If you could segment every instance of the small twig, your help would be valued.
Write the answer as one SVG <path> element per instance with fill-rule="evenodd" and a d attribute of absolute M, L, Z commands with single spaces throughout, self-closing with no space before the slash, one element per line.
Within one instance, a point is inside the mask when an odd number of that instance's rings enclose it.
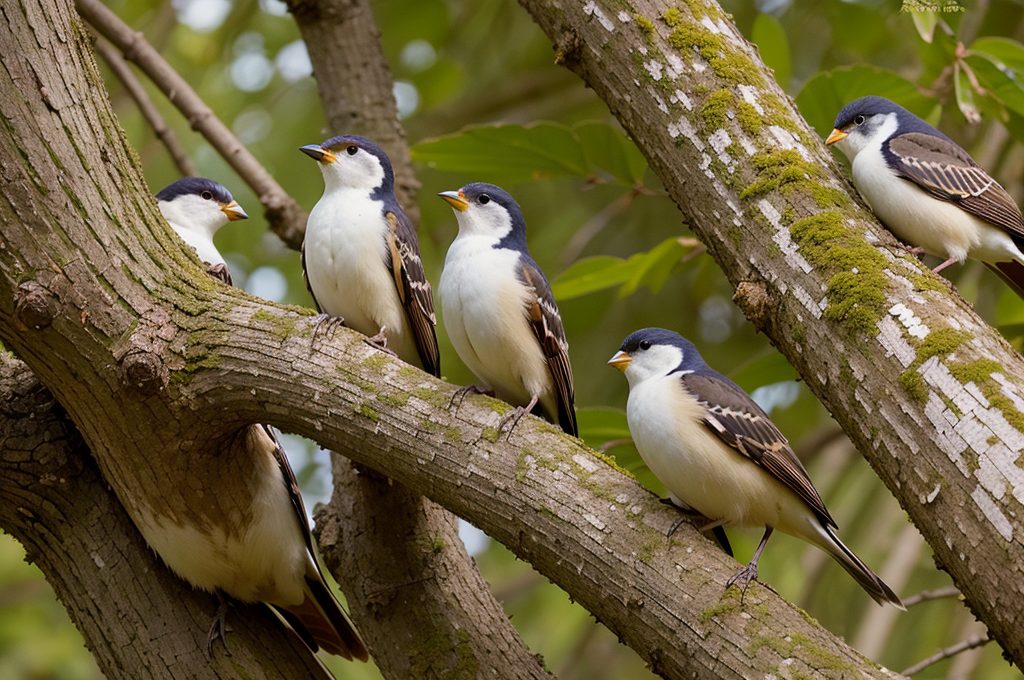
<path fill-rule="evenodd" d="M 633 439 L 630 437 L 624 438 L 610 440 L 602 444 L 598 449 L 599 452 L 604 453 L 616 447 L 628 445 L 633 443 Z"/>
<path fill-rule="evenodd" d="M 138 66 L 183 114 L 193 129 L 201 133 L 258 196 L 271 229 L 290 247 L 296 250 L 300 249 L 308 215 L 274 179 L 191 87 L 157 51 L 149 44 L 141 33 L 137 33 L 98 0 L 76 0 L 76 7 L 80 15 L 99 33 L 123 53 L 125 58 Z"/>
<path fill-rule="evenodd" d="M 157 137 L 167 149 L 181 176 L 198 176 L 198 170 L 178 140 L 172 128 L 168 125 L 123 57 L 109 42 L 98 37 L 95 43 L 95 51 L 105 60 L 112 71 L 135 102 L 143 116 L 153 129 Z"/>
<path fill-rule="evenodd" d="M 988 643 L 992 639 L 985 635 L 977 635 L 968 638 L 956 644 L 941 650 L 935 654 L 908 668 L 902 671 L 900 675 L 911 676 L 938 662 L 968 650 L 979 647 Z"/>
<path fill-rule="evenodd" d="M 928 591 L 922 591 L 911 596 L 903 599 L 904 605 L 908 608 L 919 603 L 932 600 L 953 597 L 959 597 L 961 594 L 958 588 L 954 586 L 948 586 Z"/>

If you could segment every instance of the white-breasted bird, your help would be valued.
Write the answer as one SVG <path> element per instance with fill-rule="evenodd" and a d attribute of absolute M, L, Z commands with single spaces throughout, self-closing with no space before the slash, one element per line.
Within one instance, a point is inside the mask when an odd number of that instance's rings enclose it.
<path fill-rule="evenodd" d="M 440 360 L 435 331 L 436 319 L 431 289 L 422 264 L 416 231 L 398 203 L 394 191 L 394 173 L 388 157 L 380 147 L 365 137 L 350 135 L 333 137 L 318 145 L 307 145 L 299 149 L 318 162 L 325 184 L 325 191 L 309 215 L 303 247 L 302 263 L 307 285 L 319 311 L 344 320 L 345 325 L 370 337 L 371 342 L 394 352 L 401 359 L 440 377 Z"/>
<path fill-rule="evenodd" d="M 229 222 L 249 218 L 224 185 L 209 179 L 200 177 L 185 177 L 172 183 L 156 194 L 158 206 L 163 216 L 175 231 L 186 243 L 194 248 L 202 261 L 209 265 L 215 275 L 231 284 L 230 275 L 223 257 L 212 241 L 217 231 Z"/>
<path fill-rule="evenodd" d="M 545 416 L 568 433 L 578 437 L 573 380 L 563 325 L 547 279 L 529 254 L 526 238 L 526 226 L 518 203 L 505 191 L 491 184 L 471 183 L 458 190 L 438 194 L 454 208 L 460 229 L 447 254 L 439 285 L 445 327 L 457 353 L 485 387 L 493 390 L 496 396 L 517 407 L 504 421 L 513 427 L 521 416 L 539 404 Z"/>
<path fill-rule="evenodd" d="M 866 96 L 847 104 L 840 112 L 825 144 L 834 144 L 851 160 L 853 184 L 884 225 L 901 240 L 924 252 L 945 259 L 933 270 L 937 272 L 954 263 L 962 263 L 969 257 L 981 261 L 1024 298 L 1024 216 L 1007 192 L 977 164 L 965 150 L 932 126 L 895 103 L 881 97 Z"/>
<path fill-rule="evenodd" d="M 273 606 L 314 652 L 318 648 L 346 658 L 368 659 L 367 651 L 357 631 L 325 582 L 316 557 L 316 550 L 295 476 L 272 427 L 254 424 L 243 427 L 216 450 L 204 451 L 200 464 L 184 457 L 168 470 L 168 477 L 148 486 L 151 493 L 126 505 L 147 542 L 173 571 L 197 588 L 246 602 L 261 601 Z M 207 263 L 227 267 L 211 239 L 214 232 L 233 215 L 244 217 L 245 213 L 220 184 L 203 178 L 186 178 L 171 185 L 157 194 L 159 206 L 170 223 Z M 208 646 L 223 633 L 227 606 L 223 597 L 208 637 Z"/>
<path fill-rule="evenodd" d="M 647 467 L 669 490 L 673 502 L 701 513 L 717 525 L 764 527 L 765 533 L 751 561 L 728 581 L 743 588 L 757 576 L 757 562 L 773 530 L 777 529 L 815 545 L 835 559 L 874 600 L 904 609 L 899 597 L 835 536 L 836 525 L 787 440 L 759 406 L 735 383 L 708 367 L 692 343 L 673 331 L 650 328 L 631 333 L 608 363 L 624 372 L 629 384 L 627 419 L 634 442 Z"/>

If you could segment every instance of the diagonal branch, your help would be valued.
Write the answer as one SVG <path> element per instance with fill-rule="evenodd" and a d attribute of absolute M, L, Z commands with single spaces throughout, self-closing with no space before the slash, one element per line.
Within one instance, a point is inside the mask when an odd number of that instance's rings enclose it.
<path fill-rule="evenodd" d="M 184 115 L 192 129 L 201 133 L 256 194 L 265 211 L 271 229 L 292 249 L 298 250 L 302 241 L 307 215 L 189 85 L 146 40 L 142 34 L 134 31 L 98 0 L 77 0 L 76 7 L 81 15 L 94 29 L 118 48 L 127 60 L 136 64 Z"/>
<path fill-rule="evenodd" d="M 168 125 L 123 57 L 109 42 L 101 38 L 97 38 L 94 44 L 96 52 L 101 56 L 135 102 L 143 116 L 165 147 L 182 176 L 198 176 L 198 170 L 185 150 L 178 141 L 173 129 Z"/>
<path fill-rule="evenodd" d="M 606 103 L 638 145 L 680 209 L 737 290 L 735 300 L 747 316 L 793 364 L 910 515 L 974 611 L 1019 666 L 1024 662 L 1024 537 L 1019 519 L 1024 513 L 1024 388 L 1024 360 L 947 285 L 906 254 L 863 206 L 814 132 L 804 123 L 751 46 L 713 0 L 697 0 L 679 5 L 658 0 L 639 0 L 627 11 L 615 0 L 571 4 L 549 0 L 520 0 L 555 45 L 556 61 L 580 76 Z"/>

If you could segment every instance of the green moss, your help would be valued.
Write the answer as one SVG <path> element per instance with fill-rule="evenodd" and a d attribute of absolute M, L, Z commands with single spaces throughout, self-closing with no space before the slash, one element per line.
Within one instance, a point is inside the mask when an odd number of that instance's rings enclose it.
<path fill-rule="evenodd" d="M 745 133 L 754 138 L 758 137 L 763 129 L 764 125 L 764 120 L 753 105 L 745 101 L 738 101 L 735 106 L 736 112 L 736 119 Z"/>
<path fill-rule="evenodd" d="M 698 616 L 700 623 L 706 623 L 713 618 L 718 616 L 736 611 L 741 609 L 741 605 L 735 598 L 723 598 L 718 604 L 710 608 L 701 611 Z"/>
<path fill-rule="evenodd" d="M 438 408 L 448 408 L 451 403 L 451 399 L 444 394 L 433 388 L 420 387 L 412 390 L 412 395 Z"/>
<path fill-rule="evenodd" d="M 445 549 L 446 545 L 444 541 L 440 538 L 436 538 L 430 543 L 429 550 L 432 554 L 437 555 L 441 553 Z"/>
<path fill-rule="evenodd" d="M 463 629 L 455 632 L 457 642 L 452 640 L 443 632 L 434 633 L 422 646 L 407 650 L 410 660 L 409 677 L 450 678 L 454 680 L 479 677 L 480 665 L 475 656 L 469 633 Z M 457 663 L 452 667 L 451 661 L 453 653 Z"/>
<path fill-rule="evenodd" d="M 683 16 L 678 8 L 671 8 L 661 15 L 661 20 L 665 22 L 670 27 L 674 28 L 680 25 L 683 21 Z"/>
<path fill-rule="evenodd" d="M 382 373 L 384 369 L 390 362 L 389 356 L 382 352 L 375 352 L 367 357 L 360 363 L 365 366 L 378 373 Z"/>
<path fill-rule="evenodd" d="M 979 359 L 972 362 L 966 363 L 952 363 L 948 367 L 951 373 L 960 383 L 965 384 L 972 382 L 980 386 L 990 379 L 991 374 L 997 372 L 1004 372 L 1001 364 L 991 359 Z"/>
<path fill-rule="evenodd" d="M 496 428 L 492 427 L 484 427 L 481 433 L 481 438 L 485 440 L 493 443 L 497 441 L 500 435 L 500 431 Z"/>
<path fill-rule="evenodd" d="M 638 16 L 635 21 L 645 38 L 645 41 L 649 44 L 653 44 L 655 35 L 655 26 L 650 20 L 643 16 Z"/>
<path fill-rule="evenodd" d="M 269 329 L 275 336 L 283 338 L 296 335 L 297 319 L 291 315 L 279 316 L 266 309 L 258 309 L 250 319 L 250 324 L 256 325 L 256 322 L 260 322 L 270 327 Z M 215 283 L 211 276 L 202 278 L 212 285 Z M 310 333 L 309 329 L 303 329 L 305 336 Z"/>
<path fill-rule="evenodd" d="M 654 538 L 648 541 L 638 550 L 637 555 L 638 559 L 645 564 L 649 564 L 653 557 L 664 544 L 664 537 L 659 534 L 657 538 Z"/>
<path fill-rule="evenodd" d="M 734 95 L 728 90 L 719 90 L 706 98 L 699 114 L 708 132 L 719 129 L 725 125 L 727 121 L 727 112 L 735 100 Z"/>
<path fill-rule="evenodd" d="M 672 24 L 666 17 L 669 11 L 662 18 L 674 28 L 667 41 L 679 51 L 694 49 L 705 59 L 718 76 L 735 84 L 763 85 L 763 80 L 756 65 L 742 53 L 729 51 L 725 39 L 720 35 L 712 33 L 699 24 L 686 23 L 680 15 L 673 15 Z"/>
<path fill-rule="evenodd" d="M 375 422 L 379 421 L 379 414 L 373 407 L 367 404 L 362 404 L 354 409 L 355 412 Z"/>
<path fill-rule="evenodd" d="M 541 506 L 538 510 L 538 513 L 543 516 L 553 519 L 558 519 L 557 513 L 553 510 L 545 506 Z"/>
<path fill-rule="evenodd" d="M 790 634 L 780 632 L 775 636 L 762 635 L 754 639 L 751 644 L 751 654 L 755 653 L 762 647 L 767 647 L 773 650 L 782 658 L 799 658 L 815 669 L 833 671 L 826 674 L 832 677 L 852 677 L 857 674 L 857 668 L 839 656 L 831 652 L 806 636 L 798 633 Z"/>
<path fill-rule="evenodd" d="M 918 369 L 931 357 L 945 357 L 952 353 L 963 343 L 973 338 L 972 334 L 946 327 L 931 332 L 921 343 L 918 347 L 915 359 L 901 375 L 898 381 L 903 388 L 916 400 L 923 402 L 927 399 L 927 390 Z"/>
<path fill-rule="evenodd" d="M 405 406 L 408 402 L 410 395 L 406 393 L 397 393 L 395 394 L 378 394 L 377 400 L 394 407 L 400 407 Z"/>
<path fill-rule="evenodd" d="M 462 431 L 457 427 L 452 426 L 444 427 L 444 439 L 449 442 L 457 442 L 461 441 L 462 437 Z"/>

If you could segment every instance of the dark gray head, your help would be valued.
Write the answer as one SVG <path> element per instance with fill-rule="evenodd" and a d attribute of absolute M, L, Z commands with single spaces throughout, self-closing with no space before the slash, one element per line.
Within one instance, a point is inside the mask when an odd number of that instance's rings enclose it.
<path fill-rule="evenodd" d="M 165 218 L 173 225 L 212 236 L 218 229 L 229 221 L 247 219 L 247 215 L 224 186 L 212 180 L 199 177 L 186 177 L 169 185 L 156 194 L 158 205 Z"/>
<path fill-rule="evenodd" d="M 858 153 L 866 148 L 880 144 L 896 135 L 915 132 L 936 136 L 952 143 L 948 137 L 923 120 L 892 101 L 878 96 L 866 96 L 849 103 L 838 114 L 833 131 L 826 140 L 826 144 L 836 144 L 852 162 Z"/>
<path fill-rule="evenodd" d="M 211 200 L 220 205 L 230 204 L 234 200 L 231 193 L 220 183 L 206 178 L 198 177 L 185 177 L 172 183 L 156 194 L 157 201 L 171 201 L 181 196 L 190 195 L 197 196 L 205 200 Z"/>
<path fill-rule="evenodd" d="M 343 135 L 330 138 L 319 145 L 302 146 L 299 150 L 318 161 L 324 177 L 327 191 L 337 188 L 348 188 L 365 189 L 373 193 L 375 199 L 382 200 L 389 196 L 394 201 L 394 175 L 391 163 L 386 153 L 374 142 L 364 137 L 356 135 Z"/>
<path fill-rule="evenodd" d="M 608 363 L 624 372 L 632 386 L 647 379 L 684 371 L 693 372 L 708 370 L 706 364 L 693 344 L 676 332 L 659 328 L 646 328 L 633 333 L 624 340 L 619 351 Z"/>
<path fill-rule="evenodd" d="M 450 191 L 438 194 L 452 206 L 456 213 L 461 233 L 488 236 L 495 239 L 497 247 L 513 249 L 526 253 L 526 225 L 519 205 L 509 193 L 497 186 L 485 183 L 472 183 L 464 186 L 456 192 Z"/>

